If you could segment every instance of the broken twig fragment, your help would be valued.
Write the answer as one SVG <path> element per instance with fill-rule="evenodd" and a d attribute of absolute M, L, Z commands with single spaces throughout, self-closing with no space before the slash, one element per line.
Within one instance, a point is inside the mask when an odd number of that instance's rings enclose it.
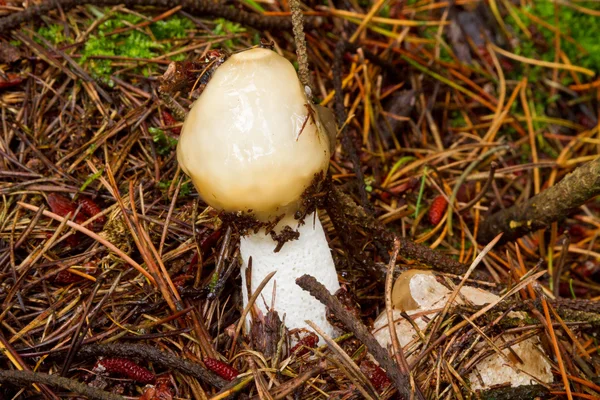
<path fill-rule="evenodd" d="M 399 393 L 406 398 L 425 399 L 418 388 L 411 388 L 411 384 L 408 376 L 401 373 L 400 369 L 392 360 L 389 356 L 387 350 L 380 346 L 376 339 L 369 331 L 365 325 L 345 309 L 344 307 L 335 296 L 331 295 L 326 288 L 313 277 L 309 275 L 304 275 L 296 280 L 296 283 L 303 289 L 307 291 L 334 312 L 339 320 L 362 342 L 366 345 L 370 352 L 378 363 L 385 369 L 388 376 L 391 379 Z"/>

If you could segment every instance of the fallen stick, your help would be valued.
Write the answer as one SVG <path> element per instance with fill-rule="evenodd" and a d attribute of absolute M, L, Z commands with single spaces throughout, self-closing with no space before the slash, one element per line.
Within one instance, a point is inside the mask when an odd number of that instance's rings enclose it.
<path fill-rule="evenodd" d="M 424 400 L 424 397 L 418 388 L 411 388 L 409 377 L 401 372 L 398 366 L 394 363 L 387 350 L 382 347 L 364 324 L 356 318 L 344 308 L 337 298 L 330 294 L 328 290 L 312 276 L 308 275 L 304 275 L 296 280 L 296 283 L 303 289 L 307 291 L 314 297 L 329 308 L 340 321 L 367 347 L 369 351 L 381 366 L 394 384 L 399 393 L 406 399 L 411 399 Z"/>
<path fill-rule="evenodd" d="M 502 242 L 518 239 L 528 233 L 542 229 L 567 216 L 573 211 L 594 197 L 600 194 L 600 157 L 581 166 L 563 178 L 560 182 L 536 195 L 525 202 L 495 213 L 485 220 L 478 235 L 478 242 L 485 243 L 491 241 L 498 233 L 503 232 Z"/>

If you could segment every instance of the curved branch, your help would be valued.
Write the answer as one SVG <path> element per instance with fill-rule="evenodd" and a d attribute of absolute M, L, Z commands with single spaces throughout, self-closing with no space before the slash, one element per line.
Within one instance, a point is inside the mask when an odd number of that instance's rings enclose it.
<path fill-rule="evenodd" d="M 563 218 L 594 197 L 600 194 L 600 157 L 578 168 L 563 178 L 560 182 L 538 194 L 521 204 L 516 204 L 509 208 L 498 212 L 487 218 L 483 224 L 478 237 L 479 243 L 486 243 L 500 233 L 505 232 L 501 240 L 503 242 L 517 239 L 529 233 L 542 229 Z"/>

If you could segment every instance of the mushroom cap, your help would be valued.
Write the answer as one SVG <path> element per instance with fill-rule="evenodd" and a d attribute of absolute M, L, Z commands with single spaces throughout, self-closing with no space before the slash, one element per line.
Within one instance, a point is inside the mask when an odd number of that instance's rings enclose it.
<path fill-rule="evenodd" d="M 239 211 L 251 213 L 263 221 L 284 213 L 293 213 L 297 208 L 302 193 L 313 181 L 316 174 L 327 169 L 330 156 L 330 145 L 325 123 L 321 123 L 317 113 L 313 112 L 314 118 L 309 118 L 309 109 L 314 110 L 310 105 L 294 68 L 290 62 L 271 50 L 255 48 L 233 55 L 216 70 L 203 92 L 193 105 L 184 123 L 177 149 L 178 162 L 185 173 L 190 176 L 197 190 L 205 202 L 216 209 L 232 212 Z"/>

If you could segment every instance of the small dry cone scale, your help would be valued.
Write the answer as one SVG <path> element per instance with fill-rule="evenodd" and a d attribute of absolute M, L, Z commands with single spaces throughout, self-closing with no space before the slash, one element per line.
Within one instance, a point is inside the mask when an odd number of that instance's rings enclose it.
<path fill-rule="evenodd" d="M 425 330 L 430 320 L 442 310 L 451 296 L 451 290 L 439 283 L 432 271 L 418 270 L 410 270 L 403 273 L 397 278 L 392 291 L 393 315 L 395 327 L 400 345 L 406 350 L 419 343 L 419 335 L 410 323 L 400 315 L 404 310 L 413 320 L 420 330 Z M 508 385 L 514 387 L 539 383 L 535 380 L 545 383 L 551 383 L 553 379 L 551 367 L 541 347 L 539 337 L 532 337 L 501 351 L 506 357 L 495 353 L 478 362 L 471 372 L 466 376 L 473 390 L 484 390 L 496 385 Z M 499 296 L 484 290 L 464 285 L 455 300 L 456 304 L 464 304 L 463 298 L 475 305 L 489 304 L 497 300 Z M 387 315 L 384 311 L 374 322 L 373 335 L 384 348 L 389 348 L 392 342 L 388 325 Z M 495 338 L 494 343 L 498 346 L 515 338 L 515 335 L 505 334 L 499 338 Z M 524 318 L 523 313 L 511 312 L 508 316 L 514 318 Z M 485 341 L 481 340 L 476 350 L 483 348 Z M 409 364 L 413 358 L 408 357 Z"/>

